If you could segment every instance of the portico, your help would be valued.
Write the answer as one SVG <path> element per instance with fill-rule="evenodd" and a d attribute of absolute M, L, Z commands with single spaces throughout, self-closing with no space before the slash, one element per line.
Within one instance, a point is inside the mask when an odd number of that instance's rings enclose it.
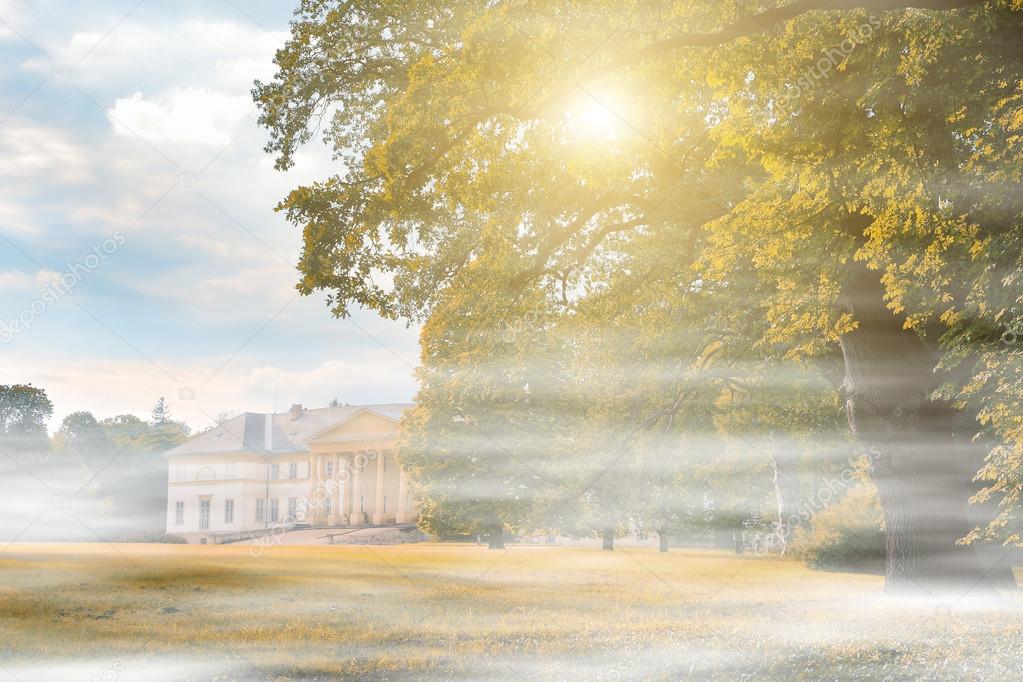
<path fill-rule="evenodd" d="M 313 504 L 307 521 L 319 525 L 382 525 L 386 523 L 406 523 L 410 521 L 408 513 L 408 487 L 407 476 L 397 463 L 394 451 L 390 449 L 368 447 L 361 450 L 342 450 L 330 452 L 316 452 L 310 455 L 310 470 L 314 472 L 311 484 Z M 392 466 L 397 476 L 387 476 Z"/>

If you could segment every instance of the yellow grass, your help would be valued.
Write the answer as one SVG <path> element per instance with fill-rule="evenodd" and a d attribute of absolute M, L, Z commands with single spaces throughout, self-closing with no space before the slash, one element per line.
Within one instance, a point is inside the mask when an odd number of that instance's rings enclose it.
<path fill-rule="evenodd" d="M 200 679 L 462 678 L 563 679 L 795 677 L 820 678 L 1012 677 L 1023 671 L 1023 620 L 1014 596 L 1010 607 L 984 611 L 968 605 L 896 604 L 880 598 L 880 577 L 814 572 L 793 561 L 740 557 L 719 551 L 619 549 L 513 547 L 503 553 L 474 546 L 431 544 L 378 547 L 272 547 L 255 557 L 248 546 L 102 545 L 13 545 L 0 555 L 0 674 L 25 679 L 86 670 L 102 679 L 140 679 L 164 676 Z"/>

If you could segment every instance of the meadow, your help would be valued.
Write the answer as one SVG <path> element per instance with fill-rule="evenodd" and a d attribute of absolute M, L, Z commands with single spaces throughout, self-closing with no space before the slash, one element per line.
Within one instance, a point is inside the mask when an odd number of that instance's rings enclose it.
<path fill-rule="evenodd" d="M 505 551 L 453 544 L 294 547 L 66 544 L 14 544 L 0 554 L 0 679 L 24 680 L 247 679 L 765 679 L 947 679 L 1018 678 L 1023 672 L 1023 604 L 1015 594 L 997 608 L 964 600 L 947 603 L 897 602 L 881 597 L 881 577 L 813 571 L 790 559 L 742 557 L 725 551 L 680 549 L 664 554 L 645 548 L 621 548 L 609 553 L 586 547 L 511 547 Z"/>

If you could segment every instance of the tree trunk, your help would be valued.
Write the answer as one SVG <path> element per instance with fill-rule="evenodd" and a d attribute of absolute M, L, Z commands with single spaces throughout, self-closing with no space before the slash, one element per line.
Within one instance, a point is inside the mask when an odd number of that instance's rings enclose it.
<path fill-rule="evenodd" d="M 503 525 L 499 523 L 490 525 L 487 532 L 488 549 L 505 549 L 503 533 Z"/>
<path fill-rule="evenodd" d="M 603 542 L 602 546 L 602 550 L 613 551 L 614 549 L 615 532 L 614 528 L 605 528 L 602 533 Z"/>
<path fill-rule="evenodd" d="M 777 511 L 776 531 L 780 538 L 783 556 L 797 528 L 801 526 L 804 520 L 799 511 L 800 497 L 801 492 L 798 475 L 798 467 L 792 452 L 779 453 L 772 437 L 771 458 L 774 475 L 774 481 Z"/>
<path fill-rule="evenodd" d="M 862 263 L 854 263 L 843 291 L 843 304 L 859 326 L 840 338 L 845 370 L 846 411 L 852 431 L 867 447 L 885 521 L 886 545 L 886 591 L 929 597 L 958 599 L 967 594 L 980 594 L 995 586 L 1014 584 L 1009 566 L 982 560 L 976 548 L 957 544 L 972 528 L 968 500 L 978 487 L 971 481 L 983 459 L 985 449 L 970 440 L 977 428 L 971 417 L 945 403 L 928 399 L 938 382 L 934 369 L 937 362 L 914 331 L 903 330 L 902 321 L 886 308 L 878 273 L 869 271 Z"/>
<path fill-rule="evenodd" d="M 666 532 L 662 530 L 663 531 L 658 531 L 659 543 L 659 552 L 668 552 L 669 548 L 669 540 L 668 536 Z"/>

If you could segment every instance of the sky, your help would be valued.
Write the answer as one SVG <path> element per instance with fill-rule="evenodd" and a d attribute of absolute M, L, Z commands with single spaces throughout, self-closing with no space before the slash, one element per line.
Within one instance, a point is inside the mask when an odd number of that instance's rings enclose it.
<path fill-rule="evenodd" d="M 299 153 L 295 169 L 279 173 L 263 149 L 268 134 L 258 126 L 250 95 L 253 80 L 273 77 L 273 53 L 285 40 L 294 3 L 286 0 L 105 0 L 86 3 L 0 0 L 0 384 L 30 383 L 46 390 L 56 408 L 51 428 L 72 411 L 89 410 L 99 418 L 125 413 L 147 416 L 158 397 L 166 397 L 174 417 L 202 429 L 224 412 L 283 410 L 293 403 L 319 407 L 334 398 L 350 404 L 409 401 L 414 396 L 418 330 L 362 310 L 347 320 L 333 319 L 321 295 L 300 297 L 294 288 L 302 234 L 272 209 L 292 188 L 344 171 L 318 140 Z"/>

